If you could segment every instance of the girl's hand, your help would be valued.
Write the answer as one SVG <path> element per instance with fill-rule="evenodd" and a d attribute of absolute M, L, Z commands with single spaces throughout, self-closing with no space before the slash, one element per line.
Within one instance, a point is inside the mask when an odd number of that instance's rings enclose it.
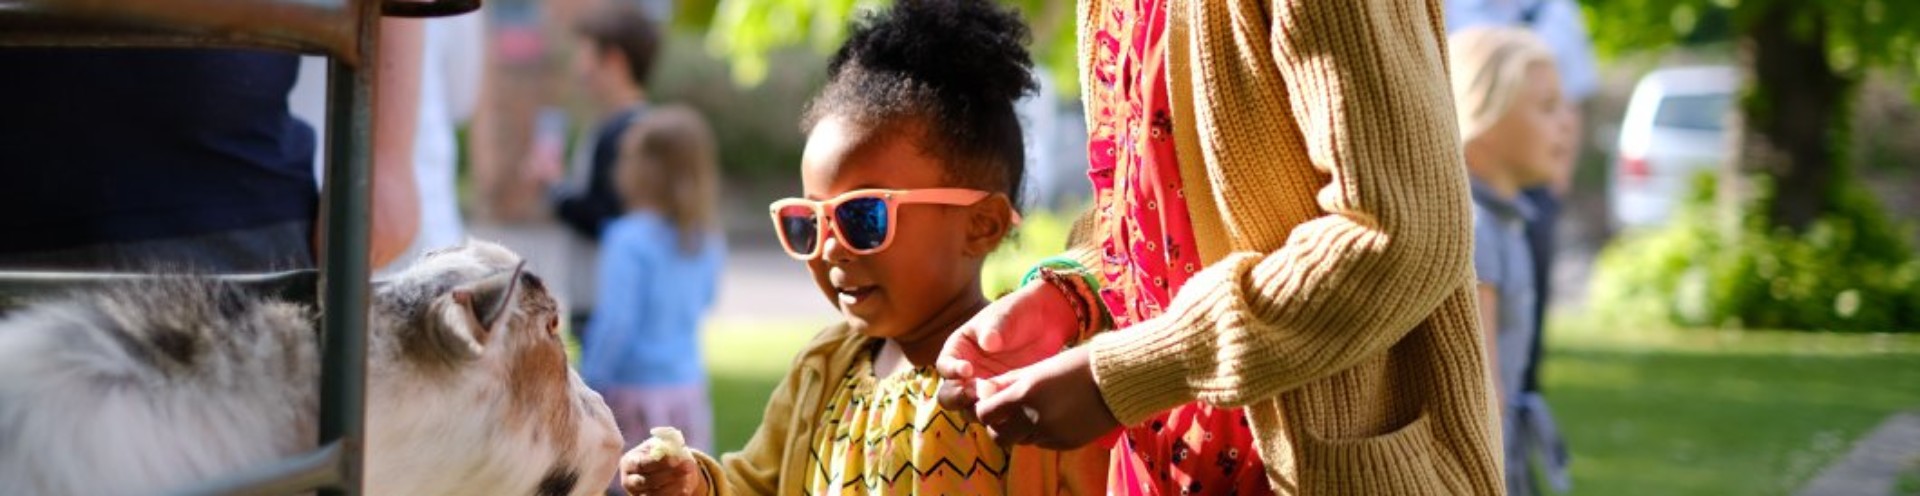
<path fill-rule="evenodd" d="M 620 460 L 621 486 L 631 496 L 662 495 L 682 496 L 709 493 L 705 480 L 701 475 L 698 463 L 680 440 L 678 431 L 667 428 L 655 428 L 652 437 L 626 453 Z"/>
<path fill-rule="evenodd" d="M 942 378 L 938 398 L 943 408 L 971 417 L 974 411 L 974 404 L 980 397 L 976 388 L 976 381 L 995 376 L 1035 363 L 1060 352 L 1077 333 L 1078 321 L 1069 298 L 1060 289 L 1041 281 L 1035 281 L 994 302 L 973 317 L 949 337 L 936 363 L 936 368 Z"/>
<path fill-rule="evenodd" d="M 1117 431 L 1121 426 L 1108 407 L 1094 379 L 1087 348 L 1075 348 L 1035 364 L 986 381 L 976 412 L 996 440 L 1004 444 L 1030 444 L 1053 450 L 1065 450 L 1078 448 Z"/>

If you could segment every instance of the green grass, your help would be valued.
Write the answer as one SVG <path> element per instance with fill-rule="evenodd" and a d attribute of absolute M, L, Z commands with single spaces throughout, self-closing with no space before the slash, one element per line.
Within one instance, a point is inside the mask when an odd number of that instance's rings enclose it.
<path fill-rule="evenodd" d="M 768 397 L 788 370 L 795 356 L 807 342 L 825 323 L 787 322 L 767 323 L 718 322 L 705 335 L 705 347 L 709 367 L 710 385 L 715 417 L 715 446 L 719 453 L 741 449 L 760 423 Z"/>
<path fill-rule="evenodd" d="M 1920 457 L 1917 457 L 1909 463 L 1908 468 L 1897 478 L 1893 496 L 1920 496 Z"/>
<path fill-rule="evenodd" d="M 1700 330 L 1625 331 L 1560 325 L 1549 338 L 1550 354 L 1544 370 L 1548 397 L 1574 452 L 1575 493 L 1579 495 L 1648 494 L 1789 494 L 1847 451 L 1851 443 L 1894 412 L 1920 407 L 1920 365 L 1920 336 Z"/>
<path fill-rule="evenodd" d="M 1623 330 L 1583 327 L 1570 315 L 1552 332 L 1545 379 L 1549 397 L 1574 454 L 1575 495 L 1658 494 L 1662 495 L 1789 494 L 1847 451 L 1850 443 L 1894 412 L 1920 407 L 1920 335 L 1840 334 L 1697 330 Z M 724 451 L 739 448 L 758 424 L 767 395 L 785 372 L 794 354 L 819 327 L 818 323 L 720 324 L 707 338 L 716 408 L 717 445 Z M 1920 487 L 1920 474 L 1913 474 L 1902 487 Z"/>

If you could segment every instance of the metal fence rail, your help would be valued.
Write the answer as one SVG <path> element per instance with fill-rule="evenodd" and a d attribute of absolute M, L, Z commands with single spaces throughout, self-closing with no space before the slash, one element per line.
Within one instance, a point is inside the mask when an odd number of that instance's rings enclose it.
<path fill-rule="evenodd" d="M 323 341 L 319 449 L 180 492 L 181 495 L 290 494 L 319 490 L 324 495 L 358 495 L 361 489 L 364 434 L 369 223 L 372 110 L 375 65 L 381 16 L 426 17 L 458 14 L 478 9 L 480 0 L 409 1 L 405 0 L 0 0 L 0 46 L 124 47 L 129 46 L 259 48 L 327 55 L 330 59 L 325 179 L 321 208 L 324 249 L 317 284 L 311 272 L 228 276 L 244 284 L 262 284 L 282 290 L 317 287 Z M 0 303 L 31 295 L 139 277 L 119 274 L 46 273 L 0 273 Z M 314 291 L 308 288 L 304 300 L 311 301 Z"/>

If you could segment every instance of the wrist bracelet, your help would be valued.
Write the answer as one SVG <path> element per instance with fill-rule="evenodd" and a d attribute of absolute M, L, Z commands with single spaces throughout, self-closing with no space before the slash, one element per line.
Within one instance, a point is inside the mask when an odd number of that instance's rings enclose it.
<path fill-rule="evenodd" d="M 1076 320 L 1076 336 L 1082 339 L 1096 330 L 1100 321 L 1093 313 L 1100 310 L 1094 302 L 1095 296 L 1087 285 L 1084 277 L 1080 274 L 1043 267 L 1038 272 L 1038 276 L 1059 291 L 1068 300 L 1068 304 L 1073 310 Z"/>

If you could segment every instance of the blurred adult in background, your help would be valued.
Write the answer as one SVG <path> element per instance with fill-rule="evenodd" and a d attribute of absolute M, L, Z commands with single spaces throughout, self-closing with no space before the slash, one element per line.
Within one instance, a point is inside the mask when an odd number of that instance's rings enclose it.
<path fill-rule="evenodd" d="M 574 39 L 569 72 L 573 91 L 568 92 L 587 102 L 587 118 L 597 123 L 573 148 L 571 165 L 565 167 L 566 116 L 557 108 L 544 109 L 536 117 L 534 141 L 526 159 L 523 176 L 552 185 L 550 198 L 554 216 L 574 234 L 561 244 L 564 252 L 566 300 L 575 329 L 581 329 L 597 303 L 597 272 L 592 262 L 598 258 L 597 247 L 606 225 L 626 211 L 614 185 L 613 176 L 620 138 L 647 109 L 648 95 L 645 85 L 654 68 L 663 38 L 661 27 L 629 1 L 608 0 L 581 13 L 568 25 Z"/>
<path fill-rule="evenodd" d="M 0 244 L 0 265 L 10 268 L 151 270 L 165 268 L 227 272 L 275 270 L 314 266 L 319 244 L 317 187 L 312 172 L 316 139 L 313 129 L 290 114 L 287 99 L 299 66 L 297 55 L 254 50 L 151 48 L 74 49 L 0 48 L 0 131 L 0 165 L 0 228 L 9 233 Z M 410 244 L 420 222 L 411 164 L 421 36 L 418 20 L 383 20 L 374 106 L 371 261 L 376 267 L 396 258 Z"/>
<path fill-rule="evenodd" d="M 485 34 L 484 17 L 477 12 L 454 17 L 428 20 L 425 27 L 418 123 L 413 162 L 421 200 L 421 227 L 419 235 L 403 259 L 416 258 L 434 250 L 460 244 L 466 237 L 457 189 L 457 170 L 460 154 L 457 130 L 472 117 L 479 101 L 484 73 L 484 52 Z"/>
<path fill-rule="evenodd" d="M 1487 337 L 1504 433 L 1507 494 L 1536 494 L 1529 455 L 1541 454 L 1548 472 L 1564 482 L 1564 453 L 1552 453 L 1560 442 L 1541 395 L 1526 392 L 1524 375 L 1537 358 L 1533 353 L 1539 337 L 1537 302 L 1546 297 L 1537 284 L 1535 254 L 1527 238 L 1529 224 L 1537 212 L 1520 192 L 1549 184 L 1574 152 L 1574 138 L 1551 52 L 1539 38 L 1524 28 L 1487 26 L 1464 29 L 1449 37 L 1454 101 L 1474 203 L 1474 260 L 1483 330 Z"/>
<path fill-rule="evenodd" d="M 456 16 L 423 20 L 422 32 L 417 116 L 411 163 L 419 199 L 419 230 L 413 241 L 401 255 L 381 268 L 382 272 L 395 271 L 431 251 L 460 244 L 465 240 L 464 225 L 457 193 L 457 167 L 460 161 L 457 128 L 472 116 L 479 100 L 484 74 L 483 54 L 485 39 L 484 16 L 476 12 Z M 323 142 L 325 137 L 326 80 L 326 58 L 308 56 L 302 57 L 299 78 L 288 101 L 295 115 L 316 128 Z M 321 177 L 324 163 L 316 149 L 315 175 Z"/>
<path fill-rule="evenodd" d="M 584 150 L 585 166 L 573 168 L 574 177 L 559 188 L 554 198 L 554 212 L 567 226 L 581 236 L 598 242 L 606 223 L 623 214 L 624 208 L 613 184 L 613 176 L 620 138 L 637 118 L 645 112 L 647 99 L 646 83 L 651 75 L 660 50 L 662 34 L 659 26 L 635 6 L 620 2 L 610 2 L 582 16 L 575 24 L 575 32 L 581 39 L 572 64 L 573 73 L 578 78 L 582 92 L 592 103 L 597 124 L 592 132 L 590 149 Z M 537 167 L 553 167 L 559 157 L 537 155 L 533 160 Z"/>

